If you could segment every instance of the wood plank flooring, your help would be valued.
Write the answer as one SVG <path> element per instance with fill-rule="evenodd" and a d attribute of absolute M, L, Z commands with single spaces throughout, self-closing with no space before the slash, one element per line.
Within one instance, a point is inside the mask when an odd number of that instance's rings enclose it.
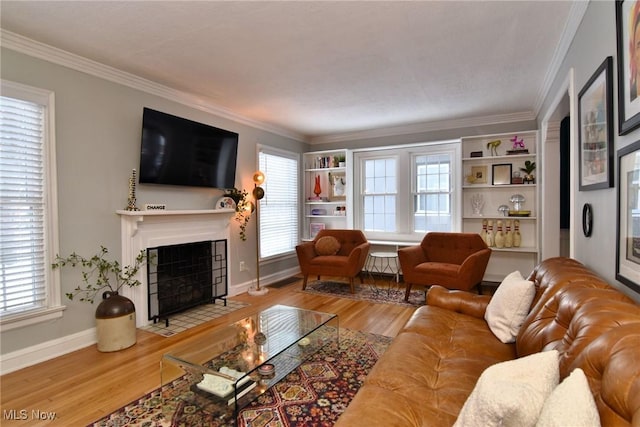
<path fill-rule="evenodd" d="M 394 337 L 416 308 L 386 304 L 381 304 L 308 294 L 301 291 L 301 280 L 280 288 L 273 288 L 264 296 L 255 297 L 243 294 L 232 298 L 247 302 L 249 306 L 168 338 L 140 330 L 137 334 L 137 344 L 123 351 L 112 353 L 99 353 L 94 345 L 37 365 L 0 377 L 1 401 L 0 426 L 85 426 L 158 387 L 160 383 L 160 362 L 162 355 L 177 345 L 195 341 L 207 330 L 234 322 L 254 312 L 276 304 L 281 304 L 338 314 L 340 327 Z M 37 420 L 38 411 L 43 417 L 54 412 L 55 421 Z M 24 416 L 27 420 L 17 420 Z"/>

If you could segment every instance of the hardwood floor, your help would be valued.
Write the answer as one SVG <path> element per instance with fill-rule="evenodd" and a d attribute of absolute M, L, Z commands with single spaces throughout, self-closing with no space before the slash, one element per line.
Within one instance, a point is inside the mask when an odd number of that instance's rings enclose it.
<path fill-rule="evenodd" d="M 157 388 L 160 383 L 160 362 L 162 355 L 178 344 L 195 341 L 208 329 L 229 324 L 259 310 L 275 304 L 281 304 L 338 314 L 340 327 L 394 337 L 414 311 L 413 307 L 374 303 L 314 295 L 301 292 L 301 281 L 279 288 L 271 288 L 268 294 L 258 297 L 242 294 L 232 298 L 251 304 L 246 307 L 169 338 L 138 330 L 137 344 L 120 352 L 110 353 L 99 353 L 94 345 L 37 365 L 0 377 L 1 389 L 1 403 L 0 426 L 20 425 L 39 426 L 84 426 L 110 413 L 129 402 Z M 44 417 L 55 413 L 55 421 L 37 420 L 38 413 Z"/>

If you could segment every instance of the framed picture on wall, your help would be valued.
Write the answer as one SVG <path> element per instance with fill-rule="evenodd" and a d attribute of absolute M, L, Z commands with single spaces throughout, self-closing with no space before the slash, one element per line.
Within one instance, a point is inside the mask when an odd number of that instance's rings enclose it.
<path fill-rule="evenodd" d="M 325 229 L 325 224 L 323 223 L 311 223 L 309 224 L 310 228 L 310 236 L 312 239 L 316 237 L 319 231 Z"/>
<path fill-rule="evenodd" d="M 594 73 L 580 92 L 578 97 L 579 149 L 579 187 L 581 191 L 592 190 L 612 187 L 614 182 L 613 125 L 613 90 L 612 75 L 613 61 L 612 57 L 607 57 Z"/>
<path fill-rule="evenodd" d="M 626 1 L 616 1 L 616 27 L 617 49 L 618 87 L 618 114 L 619 134 L 623 135 L 628 133 L 640 126 L 640 48 L 636 54 L 636 47 L 640 42 L 640 28 L 639 24 L 640 12 L 640 1 L 624 0 Z"/>
<path fill-rule="evenodd" d="M 635 291 L 640 293 L 640 140 L 619 150 L 618 151 L 618 176 L 619 186 L 618 190 L 617 217 L 616 279 Z"/>

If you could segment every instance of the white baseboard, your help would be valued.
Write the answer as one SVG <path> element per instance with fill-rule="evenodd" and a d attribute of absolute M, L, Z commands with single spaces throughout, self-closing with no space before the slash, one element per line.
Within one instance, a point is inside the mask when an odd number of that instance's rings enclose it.
<path fill-rule="evenodd" d="M 86 330 L 54 340 L 49 341 L 30 347 L 0 356 L 0 376 L 30 366 L 37 364 L 88 346 L 95 344 L 97 341 L 95 328 Z"/>
<path fill-rule="evenodd" d="M 30 366 L 40 363 L 71 352 L 97 343 L 96 333 L 96 329 L 92 328 L 81 332 L 43 343 L 0 356 L 0 376 Z M 261 286 L 269 287 L 268 285 L 300 273 L 299 266 L 281 271 L 265 277 L 261 278 Z M 229 289 L 229 295 L 230 297 L 247 291 L 254 282 L 250 281 L 233 287 Z"/>
<path fill-rule="evenodd" d="M 260 286 L 268 287 L 270 283 L 271 284 L 295 275 L 300 273 L 300 268 L 298 266 L 287 269 L 279 271 L 276 273 L 266 276 L 261 277 Z M 243 293 L 248 291 L 249 287 L 253 285 L 255 281 L 251 280 L 237 285 L 230 288 L 228 293 L 229 297 Z"/>

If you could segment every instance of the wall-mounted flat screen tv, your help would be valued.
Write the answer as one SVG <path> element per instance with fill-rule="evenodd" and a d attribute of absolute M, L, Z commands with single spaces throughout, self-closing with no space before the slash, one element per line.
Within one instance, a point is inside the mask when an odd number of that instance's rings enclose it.
<path fill-rule="evenodd" d="M 217 188 L 222 189 L 233 188 L 235 183 L 238 137 L 236 133 L 150 109 L 144 107 L 143 117 L 139 180 L 140 184 L 157 184 Z"/>

